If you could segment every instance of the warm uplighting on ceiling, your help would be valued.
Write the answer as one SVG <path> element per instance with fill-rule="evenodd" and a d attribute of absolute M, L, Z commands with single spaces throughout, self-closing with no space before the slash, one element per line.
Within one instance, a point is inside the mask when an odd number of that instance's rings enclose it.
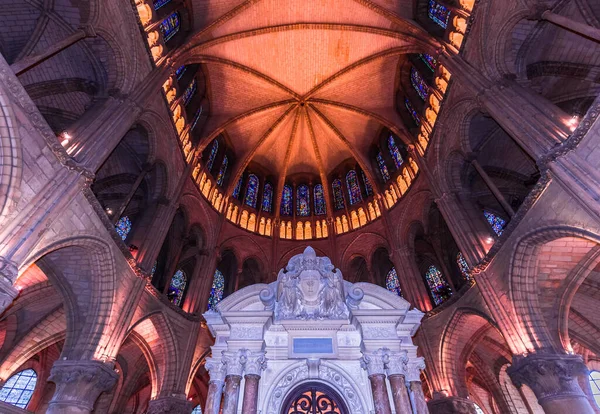
<path fill-rule="evenodd" d="M 573 115 L 572 117 L 567 123 L 571 132 L 574 132 L 578 126 L 580 122 L 580 117 L 577 115 Z"/>
<path fill-rule="evenodd" d="M 492 237 L 487 237 L 485 240 L 486 243 L 488 244 L 492 244 L 494 240 Z"/>
<path fill-rule="evenodd" d="M 64 131 L 61 135 L 62 139 L 61 144 L 63 147 L 66 147 L 69 143 L 72 137 L 71 137 L 69 133 L 65 132 Z"/>

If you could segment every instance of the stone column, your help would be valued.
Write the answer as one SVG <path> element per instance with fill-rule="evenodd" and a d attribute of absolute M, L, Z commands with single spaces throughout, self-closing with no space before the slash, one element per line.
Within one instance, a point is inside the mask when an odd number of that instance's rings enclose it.
<path fill-rule="evenodd" d="M 115 211 L 112 220 L 113 224 L 116 224 L 121 217 L 124 212 L 134 196 L 143 180 L 146 176 L 151 167 L 149 164 L 145 164 L 142 170 L 136 179 L 128 194 L 119 206 L 117 211 Z"/>
<path fill-rule="evenodd" d="M 6 308 L 10 306 L 12 302 L 18 295 L 19 291 L 12 286 L 18 275 L 17 267 L 15 263 L 3 257 L 0 257 L 0 314 L 2 314 Z"/>
<path fill-rule="evenodd" d="M 418 358 L 412 358 L 408 361 L 406 375 L 406 380 L 409 385 L 411 401 L 414 414 L 429 414 L 429 411 L 422 388 L 422 385 L 420 375 L 422 370 L 425 369 L 425 364 L 423 356 Z"/>
<path fill-rule="evenodd" d="M 223 407 L 222 414 L 237 414 L 240 386 L 242 375 L 246 361 L 245 351 L 241 350 L 233 352 L 223 351 L 223 360 L 226 368 L 225 389 L 225 397 Z"/>
<path fill-rule="evenodd" d="M 167 397 L 161 397 L 155 400 L 150 400 L 148 408 L 145 414 L 190 414 L 194 407 L 192 402 L 185 399 L 185 396 L 169 396 Z"/>
<path fill-rule="evenodd" d="M 532 354 L 526 357 L 518 356 L 514 357 L 512 366 L 507 371 L 513 382 L 519 388 L 524 384 L 528 385 L 534 392 L 546 414 L 562 414 L 566 413 L 593 414 L 594 410 L 579 384 L 578 377 L 586 380 L 589 372 L 580 355 Z"/>
<path fill-rule="evenodd" d="M 506 212 L 512 219 L 515 213 L 511 206 L 510 206 L 498 188 L 485 171 L 478 161 L 475 159 L 471 161 L 471 163 L 477 172 Z"/>
<path fill-rule="evenodd" d="M 118 375 L 112 366 L 99 361 L 69 360 L 59 360 L 54 363 L 48 381 L 55 383 L 56 387 L 53 397 L 49 404 L 47 414 L 88 414 L 92 412 L 95 403 L 100 394 L 110 390 L 118 380 Z"/>
<path fill-rule="evenodd" d="M 245 384 L 242 409 L 242 414 L 257 414 L 258 404 L 259 382 L 261 377 L 261 373 L 266 367 L 266 359 L 263 352 L 256 352 L 248 351 L 246 355 L 247 357 L 245 368 Z"/>
<path fill-rule="evenodd" d="M 399 353 L 390 353 L 387 367 L 388 371 L 388 379 L 390 383 L 393 402 L 396 414 L 408 413 L 412 413 L 412 408 L 409 394 L 406 383 L 406 374 L 408 367 L 408 360 L 407 351 L 403 351 Z"/>
<path fill-rule="evenodd" d="M 204 409 L 204 414 L 219 414 L 225 378 L 225 366 L 220 359 L 209 358 L 204 366 L 209 373 L 210 377 L 207 397 Z"/>
<path fill-rule="evenodd" d="M 554 13 L 550 10 L 544 10 L 539 17 L 542 20 L 546 20 L 568 30 L 576 33 L 596 41 L 600 43 L 600 29 L 594 27 L 571 19 L 567 17 Z"/>
<path fill-rule="evenodd" d="M 374 406 L 374 410 L 375 414 L 391 414 L 391 408 L 386 384 L 385 363 L 388 357 L 387 350 L 381 349 L 375 352 L 363 352 L 363 357 L 361 360 L 361 366 L 367 370 L 369 379 L 371 384 Z"/>

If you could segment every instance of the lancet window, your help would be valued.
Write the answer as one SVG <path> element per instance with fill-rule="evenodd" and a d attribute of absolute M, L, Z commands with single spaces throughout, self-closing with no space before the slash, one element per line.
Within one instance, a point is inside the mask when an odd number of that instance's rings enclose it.
<path fill-rule="evenodd" d="M 391 156 L 397 169 L 398 169 L 402 166 L 403 161 L 399 148 L 398 148 L 394 138 L 391 134 L 388 139 L 388 148 Z"/>
<path fill-rule="evenodd" d="M 118 221 L 115 226 L 115 228 L 117 232 L 123 241 L 125 241 L 130 232 L 132 228 L 132 224 L 131 221 L 128 216 L 122 216 Z"/>
<path fill-rule="evenodd" d="M 426 270 L 425 277 L 430 292 L 434 302 L 436 306 L 441 304 L 451 296 L 452 292 L 448 284 L 440 270 L 436 266 L 432 265 Z"/>
<path fill-rule="evenodd" d="M 386 182 L 390 180 L 390 174 L 382 154 L 383 153 L 379 152 L 376 157 L 378 166 L 384 182 Z"/>
<path fill-rule="evenodd" d="M 417 92 L 420 97 L 425 101 L 428 97 L 430 92 L 429 87 L 418 70 L 414 67 L 411 68 L 410 77 L 411 83 L 413 87 Z"/>
<path fill-rule="evenodd" d="M 209 296 L 208 305 L 208 310 L 216 310 L 216 306 L 223 298 L 224 293 L 225 279 L 223 273 L 217 269 L 214 274 L 212 288 L 211 286 L 211 291 Z"/>
<path fill-rule="evenodd" d="M 434 0 L 429 0 L 428 14 L 429 18 L 441 27 L 445 29 L 447 28 L 450 16 L 450 10 L 446 7 Z"/>
<path fill-rule="evenodd" d="M 352 170 L 347 173 L 346 178 L 346 183 L 348 191 L 350 205 L 353 205 L 362 202 L 362 197 L 357 175 L 355 170 Z"/>
<path fill-rule="evenodd" d="M 493 231 L 499 236 L 502 234 L 506 225 L 507 224 L 505 220 L 493 213 L 488 211 L 484 211 L 484 215 L 487 221 L 490 225 L 491 226 Z"/>
<path fill-rule="evenodd" d="M 361 171 L 361 174 L 365 188 L 365 190 L 367 197 L 372 196 L 373 194 L 373 189 L 371 184 L 368 178 L 364 172 L 365 171 Z"/>
<path fill-rule="evenodd" d="M 175 272 L 172 278 L 167 294 L 167 296 L 172 303 L 177 306 L 181 306 L 183 299 L 184 293 L 188 283 L 186 274 L 180 269 Z"/>
<path fill-rule="evenodd" d="M 410 102 L 408 98 L 405 98 L 405 106 L 411 116 L 413 120 L 417 126 L 420 126 L 421 122 L 420 118 L 417 111 L 414 108 Z"/>
<path fill-rule="evenodd" d="M 437 61 L 432 55 L 426 54 L 420 54 L 419 56 L 421 59 L 428 67 L 431 71 L 434 71 L 437 66 Z"/>
<path fill-rule="evenodd" d="M 193 79 L 193 80 L 189 85 L 184 92 L 183 96 L 183 100 L 184 106 L 187 106 L 191 101 L 197 90 L 197 83 L 196 79 Z"/>
<path fill-rule="evenodd" d="M 217 178 L 217 185 L 222 186 L 224 180 L 228 165 L 228 157 L 226 156 L 225 155 L 219 171 Z"/>
<path fill-rule="evenodd" d="M 259 184 L 259 180 L 257 176 L 253 174 L 250 174 L 248 180 L 245 198 L 245 204 L 253 208 L 256 208 L 258 193 Z"/>
<path fill-rule="evenodd" d="M 163 36 L 164 42 L 166 42 L 172 38 L 180 29 L 180 21 L 181 21 L 179 13 L 175 12 L 170 15 L 161 22 L 160 26 L 160 30 Z"/>
<path fill-rule="evenodd" d="M 293 206 L 293 191 L 291 186 L 285 185 L 283 189 L 282 195 L 281 208 L 281 212 L 280 212 L 282 216 L 292 216 Z"/>
<path fill-rule="evenodd" d="M 215 159 L 217 155 L 219 144 L 218 145 L 218 140 L 214 139 L 209 156 L 207 163 L 207 171 L 211 171 L 215 161 Z"/>
<path fill-rule="evenodd" d="M 306 185 L 300 185 L 297 189 L 297 212 L 298 216 L 306 217 L 310 215 L 310 188 Z"/>
<path fill-rule="evenodd" d="M 315 215 L 325 215 L 326 213 L 326 205 L 323 186 L 321 184 L 317 184 L 314 188 L 314 197 L 315 211 Z"/>
<path fill-rule="evenodd" d="M 333 196 L 334 202 L 334 206 L 335 210 L 341 210 L 345 208 L 345 204 L 343 196 L 342 183 L 340 179 L 335 179 L 332 183 Z"/>
<path fill-rule="evenodd" d="M 241 190 L 243 180 L 243 176 L 239 176 L 241 177 L 239 178 L 235 188 L 234 189 L 232 195 L 234 198 L 239 199 L 239 197 Z"/>
<path fill-rule="evenodd" d="M 398 295 L 398 296 L 402 296 L 402 292 L 398 276 L 395 267 L 392 267 L 388 273 L 386 277 L 386 286 L 388 290 Z"/>
<path fill-rule="evenodd" d="M 456 262 L 461 273 L 466 280 L 470 280 L 471 279 L 471 275 L 468 264 L 467 263 L 462 253 L 458 251 L 456 259 Z"/>
<path fill-rule="evenodd" d="M 268 182 L 264 185 L 263 193 L 262 206 L 262 211 L 264 212 L 271 213 L 272 211 L 273 188 L 272 184 Z"/>

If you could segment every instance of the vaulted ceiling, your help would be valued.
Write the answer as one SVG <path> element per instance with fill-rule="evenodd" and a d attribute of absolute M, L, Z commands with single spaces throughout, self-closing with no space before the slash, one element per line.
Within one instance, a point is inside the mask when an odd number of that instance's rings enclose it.
<path fill-rule="evenodd" d="M 174 58 L 184 64 L 204 63 L 211 117 L 203 132 L 200 148 L 205 148 L 219 133 L 226 133 L 236 156 L 233 184 L 249 164 L 258 164 L 280 179 L 280 189 L 287 176 L 298 174 L 317 176 L 323 181 L 339 164 L 348 159 L 355 160 L 373 181 L 368 152 L 380 129 L 387 127 L 407 142 L 411 139 L 395 109 L 399 69 L 409 53 L 432 52 L 440 45 L 413 21 L 413 0 L 270 0 L 224 1 L 192 1 L 195 33 Z"/>

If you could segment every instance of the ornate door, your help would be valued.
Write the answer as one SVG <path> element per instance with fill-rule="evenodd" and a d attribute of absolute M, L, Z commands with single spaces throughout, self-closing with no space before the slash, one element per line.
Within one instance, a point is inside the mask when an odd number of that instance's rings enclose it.
<path fill-rule="evenodd" d="M 288 396 L 283 404 L 281 414 L 349 414 L 342 399 L 339 396 L 331 387 L 320 383 L 307 383 L 296 387 Z"/>

